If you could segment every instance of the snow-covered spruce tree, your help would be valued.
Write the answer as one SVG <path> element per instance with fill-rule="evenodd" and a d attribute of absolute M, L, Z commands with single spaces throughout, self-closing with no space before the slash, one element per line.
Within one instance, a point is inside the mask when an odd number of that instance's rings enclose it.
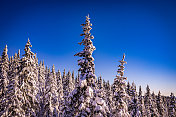
<path fill-rule="evenodd" d="M 45 89 L 46 87 L 46 80 L 48 79 L 50 71 L 49 73 L 49 70 L 47 66 L 45 68 Z"/>
<path fill-rule="evenodd" d="M 58 95 L 59 107 L 59 112 L 60 110 L 59 116 L 63 115 L 62 114 L 64 101 L 63 95 L 64 97 L 63 91 L 62 78 L 60 70 L 59 69 L 56 75 L 57 79 L 57 84 L 58 90 L 57 91 Z"/>
<path fill-rule="evenodd" d="M 45 95 L 45 99 L 44 114 L 45 117 L 58 117 L 59 113 L 59 108 L 58 110 L 59 106 L 58 95 L 57 90 L 58 92 L 57 81 L 56 77 L 55 68 L 53 64 L 51 73 L 49 73 L 49 76 L 47 80 L 46 81 L 46 86 Z"/>
<path fill-rule="evenodd" d="M 39 113 L 41 113 L 38 115 L 43 116 L 44 112 L 44 103 L 45 89 L 45 68 L 44 61 L 42 62 L 40 62 L 39 67 L 39 74 L 38 78 L 39 82 L 39 91 L 40 97 L 39 101 L 40 111 Z"/>
<path fill-rule="evenodd" d="M 168 114 L 169 104 L 170 100 L 169 96 L 162 96 L 163 98 L 163 105 L 165 109 L 166 116 L 170 116 Z"/>
<path fill-rule="evenodd" d="M 75 81 L 74 70 L 72 73 L 72 77 L 73 89 L 75 88 Z"/>
<path fill-rule="evenodd" d="M 145 111 L 144 100 L 142 95 L 142 91 L 141 86 L 139 86 L 139 90 L 138 99 L 138 107 L 142 117 L 146 117 Z"/>
<path fill-rule="evenodd" d="M 129 96 L 131 96 L 131 86 L 128 80 L 126 91 Z"/>
<path fill-rule="evenodd" d="M 146 89 L 146 93 L 144 98 L 144 102 L 145 106 L 146 116 L 158 116 L 158 111 L 156 110 L 157 108 L 155 106 L 155 101 L 154 103 L 155 100 L 151 98 L 155 98 L 151 96 L 150 89 L 148 85 L 147 85 Z"/>
<path fill-rule="evenodd" d="M 20 60 L 20 50 L 19 48 L 17 55 L 18 60 Z"/>
<path fill-rule="evenodd" d="M 169 117 L 175 117 L 176 115 L 176 99 L 173 93 L 171 93 L 170 98 L 170 102 L 168 112 Z"/>
<path fill-rule="evenodd" d="M 56 75 L 57 79 L 58 93 L 62 98 L 63 96 L 63 91 L 62 78 L 60 70 L 59 69 Z"/>
<path fill-rule="evenodd" d="M 125 55 L 124 53 L 122 60 L 118 62 L 120 62 L 120 65 L 118 66 L 119 68 L 117 72 L 120 75 L 116 75 L 116 78 L 114 79 L 113 88 L 113 100 L 115 104 L 116 105 L 112 105 L 114 106 L 112 113 L 114 117 L 128 117 L 130 116 L 128 112 L 128 108 L 126 102 L 127 98 L 128 100 L 128 95 L 125 90 L 126 90 L 126 81 L 124 81 L 128 78 L 124 77 L 124 64 L 128 63 L 125 60 L 124 62 L 125 56 Z"/>
<path fill-rule="evenodd" d="M 4 112 L 4 111 L 6 108 L 6 94 L 8 83 L 9 82 L 8 79 L 9 61 L 9 60 L 7 52 L 8 52 L 7 45 L 6 45 L 2 54 L 0 64 L 0 117 Z"/>
<path fill-rule="evenodd" d="M 77 77 L 76 75 L 75 83 L 75 87 L 78 87 L 79 85 L 80 80 L 80 76 L 79 71 Z"/>
<path fill-rule="evenodd" d="M 113 106 L 112 98 L 113 92 L 112 94 L 111 86 L 109 82 L 109 79 L 106 83 L 105 87 L 106 101 L 107 105 L 109 109 L 110 113 L 112 113 L 112 104 Z"/>
<path fill-rule="evenodd" d="M 131 83 L 130 85 L 129 80 L 126 87 L 126 93 L 127 93 L 129 97 L 126 101 L 126 102 L 128 106 L 128 111 L 131 103 L 132 93 L 133 92 L 131 88 Z"/>
<path fill-rule="evenodd" d="M 70 109 L 68 105 L 70 105 L 68 103 L 69 99 L 68 98 L 69 94 L 73 91 L 74 87 L 74 83 L 73 85 L 72 80 L 71 72 L 69 71 L 66 76 L 67 77 L 62 80 L 66 79 L 65 80 L 63 83 L 65 84 L 63 84 L 64 88 L 64 105 L 63 109 L 64 113 L 63 111 L 64 115 L 64 116 L 68 115 L 69 112 L 70 114 Z"/>
<path fill-rule="evenodd" d="M 105 89 L 106 85 L 106 82 L 103 78 L 103 86 Z"/>
<path fill-rule="evenodd" d="M 66 75 L 65 68 L 63 74 L 62 78 L 63 90 L 63 92 L 64 96 L 68 96 L 67 88 L 67 84 L 65 83 L 67 83 L 66 79 Z"/>
<path fill-rule="evenodd" d="M 34 57 L 34 53 L 30 51 L 32 50 L 29 48 L 33 46 L 31 44 L 28 37 L 28 42 L 26 43 L 24 51 L 25 51 L 24 57 L 21 59 L 21 63 L 19 75 L 20 83 L 20 89 L 22 93 L 24 100 L 24 102 L 22 108 L 23 108 L 25 112 L 25 116 L 28 117 L 33 116 L 37 116 L 37 114 L 39 111 L 39 103 L 36 97 L 38 93 L 39 90 L 37 85 L 38 79 L 38 71 L 36 61 Z"/>
<path fill-rule="evenodd" d="M 167 112 L 166 114 L 165 109 L 165 108 L 163 103 L 160 91 L 159 91 L 158 95 L 156 99 L 156 105 L 160 116 L 162 117 L 166 117 Z"/>
<path fill-rule="evenodd" d="M 91 40 L 92 39 L 94 38 L 91 34 L 90 32 L 92 24 L 90 23 L 89 16 L 86 16 L 86 20 L 85 24 L 82 24 L 83 28 L 83 34 L 80 35 L 85 37 L 84 38 L 79 44 L 82 45 L 84 45 L 84 50 L 74 55 L 82 58 L 78 60 L 78 64 L 80 67 L 79 71 L 81 72 L 80 77 L 80 82 L 78 86 L 73 90 L 69 97 L 70 100 L 69 103 L 71 111 L 70 116 L 83 117 L 94 117 L 98 116 L 100 117 L 104 116 L 106 117 L 107 115 L 108 108 L 104 100 L 96 94 L 96 90 L 94 89 L 95 85 L 95 79 L 96 79 L 94 63 L 94 59 L 92 56 L 92 54 L 95 49 Z"/>
<path fill-rule="evenodd" d="M 22 107 L 24 102 L 24 99 L 21 91 L 20 90 L 18 75 L 20 65 L 19 60 L 19 59 L 16 53 L 15 54 L 14 58 L 11 62 L 11 64 L 10 68 L 11 66 L 9 73 L 9 84 L 7 88 L 7 95 L 6 97 L 7 101 L 6 101 L 7 103 L 5 113 L 5 115 L 1 116 L 3 117 L 3 116 L 14 117 L 14 116 L 21 117 L 25 116 L 25 112 Z"/>
<path fill-rule="evenodd" d="M 133 81 L 131 88 L 131 102 L 129 104 L 128 110 L 130 115 L 133 117 L 141 117 L 141 112 L 139 111 L 138 102 L 139 104 L 136 90 L 136 86 L 134 82 Z"/>
<path fill-rule="evenodd" d="M 100 75 L 98 78 L 98 82 L 97 86 L 98 84 L 98 89 L 103 89 L 104 87 L 103 86 L 102 77 Z"/>
<path fill-rule="evenodd" d="M 158 117 L 159 115 L 157 107 L 156 98 L 156 94 L 155 96 L 154 91 L 151 95 L 151 107 L 150 112 L 151 110 L 151 116 L 157 116 Z"/>
<path fill-rule="evenodd" d="M 107 107 L 105 108 L 108 108 L 109 111 L 109 108 L 107 103 L 107 99 L 106 95 L 105 88 L 103 85 L 102 78 L 100 77 L 102 76 L 98 77 L 98 81 L 97 88 L 95 91 L 97 92 L 95 92 L 96 94 L 96 98 L 94 99 L 98 102 L 97 103 L 101 105 L 101 104 L 106 103 Z M 111 112 L 107 112 L 107 116 L 111 116 L 110 113 Z"/>
<path fill-rule="evenodd" d="M 66 76 L 66 85 L 65 83 L 67 92 L 66 96 L 67 96 L 73 91 L 74 87 L 74 85 L 72 81 L 73 79 L 70 71 L 69 71 Z"/>

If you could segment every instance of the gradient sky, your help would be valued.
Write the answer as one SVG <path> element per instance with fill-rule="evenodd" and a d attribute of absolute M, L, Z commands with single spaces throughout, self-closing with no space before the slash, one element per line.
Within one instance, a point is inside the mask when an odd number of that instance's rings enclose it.
<path fill-rule="evenodd" d="M 124 53 L 126 54 L 126 60 L 128 63 L 125 70 L 125 76 L 127 76 L 130 83 L 135 82 L 137 86 L 142 85 L 142 89 L 145 91 L 146 86 L 148 83 L 152 91 L 153 91 L 157 94 L 159 89 L 163 95 L 168 95 L 172 92 L 176 94 L 176 46 L 176 4 L 175 0 L 172 1 L 168 0 L 163 1 L 163 0 L 116 0 L 98 0 L 100 1 L 92 0 L 82 1 L 74 0 L 64 0 L 62 1 L 56 0 L 0 0 L 0 54 L 7 43 L 8 47 L 8 53 L 10 57 L 21 48 L 21 55 L 24 54 L 24 47 L 29 36 L 32 46 L 32 51 L 37 54 L 39 60 L 45 60 L 45 65 L 51 67 L 54 63 L 57 71 L 59 68 L 62 72 L 65 67 L 66 71 L 71 70 L 78 71 L 77 60 L 80 58 L 72 56 L 76 53 L 82 50 L 84 46 L 79 46 L 77 43 L 83 39 L 79 36 L 82 32 L 81 23 L 84 23 L 86 14 L 89 14 L 93 24 L 91 32 L 95 38 L 93 42 L 96 48 L 94 52 L 96 75 L 101 76 L 106 80 L 108 80 L 112 83 L 116 73 L 118 64 Z"/>

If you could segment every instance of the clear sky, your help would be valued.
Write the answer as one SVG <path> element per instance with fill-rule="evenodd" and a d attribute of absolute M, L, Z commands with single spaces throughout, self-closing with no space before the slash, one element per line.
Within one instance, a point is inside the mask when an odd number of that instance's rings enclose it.
<path fill-rule="evenodd" d="M 84 48 L 76 44 L 83 39 L 79 36 L 82 32 L 81 23 L 84 23 L 86 14 L 89 14 L 93 25 L 91 31 L 95 38 L 93 42 L 96 48 L 93 54 L 95 61 L 96 76 L 101 76 L 106 80 L 110 80 L 111 84 L 116 74 L 118 64 L 124 53 L 126 54 L 126 60 L 128 63 L 125 70 L 125 76 L 127 76 L 130 83 L 135 82 L 137 86 L 142 85 L 142 88 L 145 92 L 146 85 L 149 84 L 151 91 L 155 91 L 156 94 L 160 90 L 163 95 L 170 95 L 170 91 L 176 93 L 176 45 L 176 4 L 175 0 L 138 0 L 140 1 L 132 0 L 87 0 L 65 0 L 61 1 L 57 0 L 0 0 L 0 50 L 1 54 L 6 44 L 8 45 L 8 53 L 10 57 L 21 48 L 21 54 L 24 54 L 24 47 L 29 37 L 33 46 L 32 51 L 37 54 L 39 60 L 45 60 L 45 65 L 51 67 L 54 63 L 57 71 L 59 68 L 62 72 L 65 67 L 66 71 L 71 70 L 77 71 L 78 68 L 77 63 L 78 57 L 74 57 L 74 54 L 82 50 Z"/>

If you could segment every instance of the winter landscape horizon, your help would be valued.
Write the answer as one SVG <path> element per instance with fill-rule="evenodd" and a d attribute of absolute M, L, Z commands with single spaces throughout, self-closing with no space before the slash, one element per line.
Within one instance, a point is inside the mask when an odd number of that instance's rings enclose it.
<path fill-rule="evenodd" d="M 10 4 L 4 1 L 0 5 L 0 21 L 2 26 L 0 28 L 0 53 L 2 53 L 0 59 L 0 117 L 12 116 L 65 117 L 75 116 L 116 117 L 122 116 L 127 117 L 133 116 L 142 117 L 148 116 L 175 117 L 176 101 L 175 95 L 176 93 L 176 62 L 174 61 L 176 57 L 175 53 L 176 23 L 176 9 L 174 6 L 176 2 L 172 1 L 137 1 L 132 2 L 114 1 L 109 2 L 105 1 L 96 1 L 92 3 L 88 2 L 80 1 L 75 2 L 71 1 L 66 2 L 60 1 L 20 1 L 18 4 L 11 0 Z"/>

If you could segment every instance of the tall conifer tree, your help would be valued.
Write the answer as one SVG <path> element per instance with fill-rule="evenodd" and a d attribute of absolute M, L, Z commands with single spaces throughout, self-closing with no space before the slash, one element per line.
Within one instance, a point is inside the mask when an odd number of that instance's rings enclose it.
<path fill-rule="evenodd" d="M 0 63 L 0 116 L 3 114 L 6 108 L 6 95 L 7 87 L 9 82 L 8 78 L 9 64 L 9 60 L 7 52 L 8 52 L 7 45 L 6 45 L 2 54 L 1 60 Z"/>
<path fill-rule="evenodd" d="M 125 56 L 125 55 L 124 53 L 122 60 L 118 62 L 120 62 L 120 65 L 118 66 L 119 68 L 117 72 L 120 75 L 116 75 L 116 78 L 114 79 L 113 88 L 113 100 L 115 104 L 113 110 L 113 116 L 116 117 L 128 117 L 130 116 L 128 112 L 128 108 L 126 102 L 126 101 L 128 98 L 128 96 L 126 92 L 126 81 L 124 81 L 128 78 L 124 77 L 124 64 L 128 63 L 125 60 L 124 62 Z"/>
<path fill-rule="evenodd" d="M 7 98 L 6 96 L 7 102 L 6 100 L 7 104 L 6 107 L 7 105 L 5 112 L 7 114 L 3 116 L 10 116 L 8 117 L 14 116 L 12 117 L 16 116 L 20 117 L 25 116 L 25 112 L 22 107 L 25 100 L 24 99 L 22 93 L 20 89 L 19 82 L 19 78 L 18 76 L 20 64 L 19 61 L 17 54 L 15 53 L 14 59 L 11 61 L 11 65 L 10 68 L 11 66 L 9 73 L 9 84 L 7 88 L 8 89 L 7 92 Z"/>
<path fill-rule="evenodd" d="M 142 90 L 140 85 L 139 87 L 139 91 L 138 100 L 139 104 L 138 102 L 139 111 L 140 111 L 142 117 L 146 117 L 145 111 L 144 100 L 142 94 Z"/>
<path fill-rule="evenodd" d="M 81 68 L 77 71 L 81 72 L 80 77 L 80 81 L 79 86 L 76 87 L 70 95 L 70 103 L 72 111 L 71 116 L 80 116 L 78 117 L 87 116 L 107 116 L 107 108 L 102 107 L 104 106 L 106 107 L 104 100 L 95 93 L 95 81 L 96 77 L 95 72 L 94 59 L 92 56 L 92 54 L 95 49 L 91 40 L 92 39 L 94 38 L 91 34 L 90 32 L 92 24 L 90 23 L 89 16 L 86 16 L 86 20 L 85 24 L 81 24 L 83 27 L 83 34 L 80 35 L 85 37 L 84 38 L 79 44 L 82 45 L 84 45 L 84 50 L 74 55 L 82 58 L 78 60 L 78 64 L 80 67 Z"/>
<path fill-rule="evenodd" d="M 36 65 L 37 65 L 34 57 L 34 53 L 31 51 L 30 47 L 32 47 L 32 46 L 28 37 L 28 42 L 26 43 L 24 51 L 25 51 L 24 57 L 21 59 L 21 63 L 19 76 L 20 80 L 20 87 L 21 91 L 23 94 L 24 99 L 23 108 L 25 112 L 25 116 L 29 117 L 30 116 L 37 116 L 37 115 L 39 111 L 39 103 L 36 96 L 37 96 L 39 90 L 38 87 L 38 70 Z"/>
<path fill-rule="evenodd" d="M 169 115 L 169 117 L 175 117 L 176 115 L 176 99 L 173 93 L 171 93 L 170 98 L 170 102 L 168 111 Z"/>

